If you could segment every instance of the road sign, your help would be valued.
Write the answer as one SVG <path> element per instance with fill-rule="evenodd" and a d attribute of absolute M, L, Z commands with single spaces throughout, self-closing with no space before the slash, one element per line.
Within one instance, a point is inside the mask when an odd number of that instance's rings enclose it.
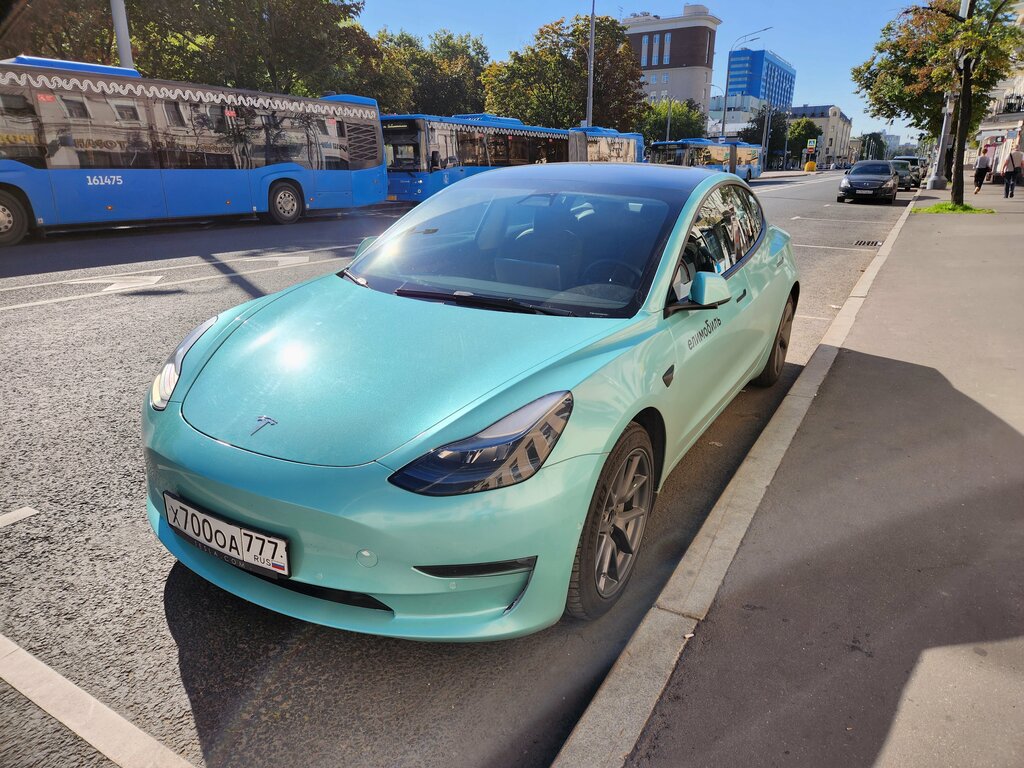
<path fill-rule="evenodd" d="M 812 152 L 816 147 L 817 139 L 812 138 L 807 140 L 807 149 Z"/>

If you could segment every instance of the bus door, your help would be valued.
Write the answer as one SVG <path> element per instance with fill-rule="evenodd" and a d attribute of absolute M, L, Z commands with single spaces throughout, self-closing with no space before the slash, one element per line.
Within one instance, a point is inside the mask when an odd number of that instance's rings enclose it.
<path fill-rule="evenodd" d="M 155 147 L 152 117 L 145 101 L 137 98 L 68 91 L 37 90 L 35 94 L 43 124 L 51 186 L 57 211 L 58 224 L 69 224 L 158 219 L 168 216 Z"/>
<path fill-rule="evenodd" d="M 316 152 L 311 166 L 315 171 L 314 175 L 316 190 L 314 207 L 328 209 L 350 207 L 353 203 L 352 177 L 350 173 L 350 138 L 348 134 L 346 123 L 342 118 L 329 116 L 314 118 Z"/>
<path fill-rule="evenodd" d="M 157 103 L 154 110 L 163 127 L 163 138 L 160 156 L 168 213 L 173 218 L 182 218 L 215 215 L 251 215 L 252 211 L 249 171 L 255 165 L 254 148 L 265 134 L 263 123 L 259 116 L 241 107 L 197 102 L 179 102 L 163 100 Z"/>

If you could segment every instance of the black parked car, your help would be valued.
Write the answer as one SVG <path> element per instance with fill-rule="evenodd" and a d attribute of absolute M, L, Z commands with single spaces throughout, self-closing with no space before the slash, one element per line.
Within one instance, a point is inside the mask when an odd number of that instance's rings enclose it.
<path fill-rule="evenodd" d="M 860 199 L 875 200 L 882 199 L 891 203 L 895 202 L 899 185 L 899 173 L 889 161 L 858 161 L 844 176 L 840 183 L 836 202 Z"/>

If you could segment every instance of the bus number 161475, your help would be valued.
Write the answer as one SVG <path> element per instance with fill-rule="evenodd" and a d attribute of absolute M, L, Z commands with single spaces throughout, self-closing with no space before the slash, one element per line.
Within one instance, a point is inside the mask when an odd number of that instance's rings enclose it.
<path fill-rule="evenodd" d="M 123 177 L 120 175 L 88 175 L 86 178 L 87 186 L 123 185 Z"/>

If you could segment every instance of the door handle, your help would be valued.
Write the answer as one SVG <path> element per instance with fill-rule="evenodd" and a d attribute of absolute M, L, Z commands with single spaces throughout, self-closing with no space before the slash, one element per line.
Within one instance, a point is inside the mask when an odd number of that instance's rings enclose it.
<path fill-rule="evenodd" d="M 745 288 L 737 298 L 736 300 L 737 304 L 743 301 L 747 296 L 747 291 Z"/>
<path fill-rule="evenodd" d="M 780 256 L 777 261 L 775 266 L 777 267 L 781 267 L 784 263 L 784 256 Z"/>

